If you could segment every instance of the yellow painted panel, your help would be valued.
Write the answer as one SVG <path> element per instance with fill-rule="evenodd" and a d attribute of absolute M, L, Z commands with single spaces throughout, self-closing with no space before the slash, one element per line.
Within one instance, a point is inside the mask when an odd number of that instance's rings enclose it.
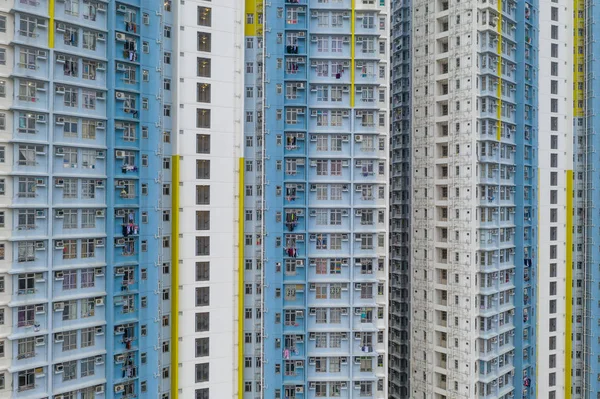
<path fill-rule="evenodd" d="M 54 29 L 55 7 L 55 0 L 49 0 L 48 5 L 49 24 L 48 25 L 48 47 L 50 48 L 54 48 Z"/>
<path fill-rule="evenodd" d="M 259 23 L 259 14 L 263 14 L 264 10 L 263 5 L 263 0 L 245 0 L 245 13 L 244 17 L 245 29 L 245 36 L 261 36 L 262 34 L 263 25 Z M 248 15 L 253 15 L 252 19 L 252 23 L 248 23 Z"/>

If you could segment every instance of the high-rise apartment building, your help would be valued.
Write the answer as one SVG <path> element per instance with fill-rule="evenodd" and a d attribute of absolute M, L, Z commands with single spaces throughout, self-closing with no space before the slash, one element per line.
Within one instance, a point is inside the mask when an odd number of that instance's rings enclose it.
<path fill-rule="evenodd" d="M 399 367 L 390 366 L 391 386 L 400 397 L 429 398 L 459 397 L 501 398 L 566 397 L 570 389 L 571 282 L 572 144 L 572 5 L 559 1 L 540 2 L 439 0 L 393 3 L 393 61 L 392 116 L 392 253 L 391 285 L 399 300 L 397 307 L 392 296 L 390 319 L 403 324 L 391 333 L 390 356 Z M 410 365 L 402 361 L 402 347 L 407 345 L 401 334 L 410 323 Z M 410 169 L 410 182 L 396 184 L 395 177 L 402 178 Z M 403 374 L 409 373 L 410 390 L 407 394 Z M 410 283 L 410 304 L 402 294 Z M 410 306 L 410 322 L 402 320 Z M 409 188 L 409 202 L 401 195 Z M 402 95 L 409 89 L 412 99 Z"/>
<path fill-rule="evenodd" d="M 276 0 L 267 2 L 247 0 L 246 4 L 245 27 L 244 203 L 244 340 L 243 381 L 244 397 L 287 398 L 340 397 L 387 398 L 388 204 L 388 167 L 389 25 L 389 2 L 382 0 Z"/>
<path fill-rule="evenodd" d="M 171 325 L 169 275 L 171 256 L 170 188 L 165 177 L 169 175 L 173 118 L 171 66 L 175 30 L 170 1 L 17 0 L 2 2 L 0 10 L 0 396 L 19 398 L 92 398 L 169 397 L 169 353 Z"/>

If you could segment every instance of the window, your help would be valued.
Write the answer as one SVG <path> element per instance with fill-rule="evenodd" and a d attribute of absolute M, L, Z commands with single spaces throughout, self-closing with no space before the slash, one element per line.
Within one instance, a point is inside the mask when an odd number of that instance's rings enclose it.
<path fill-rule="evenodd" d="M 201 389 L 196 389 L 195 394 L 195 398 L 193 399 L 209 399 L 209 388 L 203 388 Z"/>
<path fill-rule="evenodd" d="M 35 356 L 35 336 L 30 338 L 18 339 L 18 355 L 17 359 L 23 359 L 30 358 Z"/>
<path fill-rule="evenodd" d="M 77 256 L 77 241 L 75 240 L 64 240 L 63 243 L 63 258 L 64 260 L 71 259 L 75 259 Z"/>
<path fill-rule="evenodd" d="M 33 368 L 28 370 L 20 371 L 18 374 L 18 391 L 23 391 L 30 390 L 35 388 L 35 372 Z M 1 375 L 4 377 L 4 374 Z M 4 384 L 4 379 L 3 382 Z"/>
<path fill-rule="evenodd" d="M 199 205 L 209 205 L 210 203 L 210 186 L 205 186 L 197 185 L 196 188 L 196 204 Z"/>
<path fill-rule="evenodd" d="M 210 27 L 211 25 L 211 19 L 212 13 L 210 8 L 206 7 L 198 6 L 198 25 L 201 26 L 205 26 Z"/>
<path fill-rule="evenodd" d="M 75 27 L 70 26 L 66 26 L 63 36 L 63 41 L 65 45 L 77 47 L 78 46 L 78 42 L 79 36 L 78 29 Z"/>
<path fill-rule="evenodd" d="M 18 255 L 18 262 L 31 262 L 35 260 L 35 243 L 32 241 L 21 241 L 17 243 Z"/>
<path fill-rule="evenodd" d="M 95 51 L 96 49 L 97 40 L 97 36 L 96 32 L 87 30 L 83 30 L 83 48 L 86 49 Z"/>
<path fill-rule="evenodd" d="M 197 160 L 196 163 L 196 178 L 199 179 L 210 179 L 210 160 Z"/>
<path fill-rule="evenodd" d="M 207 109 L 197 109 L 197 119 L 196 123 L 198 128 L 210 128 L 211 126 L 211 110 Z"/>
<path fill-rule="evenodd" d="M 196 338 L 195 343 L 195 356 L 198 357 L 204 357 L 209 356 L 209 339 L 208 337 L 206 338 Z"/>
<path fill-rule="evenodd" d="M 21 36 L 33 37 L 37 36 L 35 32 L 37 25 L 37 19 L 33 17 L 29 17 L 21 16 L 19 23 L 19 29 L 18 31 Z M 6 30 L 6 25 L 5 28 Z"/>
<path fill-rule="evenodd" d="M 77 107 L 78 105 L 78 89 L 69 87 L 67 87 L 66 86 L 64 96 L 63 94 L 64 100 L 64 105 L 67 107 Z"/>
<path fill-rule="evenodd" d="M 77 366 L 77 361 L 72 361 L 68 362 L 64 362 L 63 365 L 63 382 L 72 380 L 77 378 L 77 372 L 76 374 Z"/>
<path fill-rule="evenodd" d="M 82 239 L 81 242 L 81 258 L 94 258 L 95 256 L 95 239 Z"/>
<path fill-rule="evenodd" d="M 35 305 L 28 305 L 26 306 L 22 306 L 18 307 L 17 316 L 18 323 L 17 326 L 20 327 L 25 327 L 33 325 L 35 321 Z"/>
<path fill-rule="evenodd" d="M 206 83 L 197 83 L 197 102 L 206 103 L 210 103 L 211 101 L 211 85 Z"/>
<path fill-rule="evenodd" d="M 210 304 L 210 287 L 197 287 L 196 290 L 196 307 L 207 306 L 211 305 Z"/>
<path fill-rule="evenodd" d="M 196 256 L 209 256 L 210 254 L 210 237 L 196 237 Z"/>
<path fill-rule="evenodd" d="M 95 285 L 95 274 L 94 269 L 90 268 L 86 269 L 82 269 L 81 272 L 81 288 L 87 288 L 94 287 Z"/>
<path fill-rule="evenodd" d="M 200 364 L 196 364 L 195 367 L 195 382 L 197 383 L 204 382 L 208 382 L 209 380 L 209 363 L 202 363 Z"/>
<path fill-rule="evenodd" d="M 64 321 L 69 320 L 73 320 L 77 318 L 77 301 L 73 300 L 72 301 L 68 301 L 64 302 L 64 309 L 62 317 L 63 322 Z"/>
<path fill-rule="evenodd" d="M 210 145 L 211 141 L 210 139 L 210 135 L 198 134 L 196 136 L 196 152 L 200 154 L 210 154 Z"/>
<path fill-rule="evenodd" d="M 205 332 L 209 331 L 210 321 L 210 314 L 208 313 L 197 313 L 196 312 L 195 317 L 196 332 Z"/>
<path fill-rule="evenodd" d="M 77 332 L 78 331 L 75 330 L 71 331 L 67 331 L 62 333 L 62 340 L 63 338 L 62 346 L 62 350 L 64 351 L 68 351 L 77 349 Z M 56 339 L 56 334 L 55 336 L 55 341 Z"/>
<path fill-rule="evenodd" d="M 200 77 L 210 77 L 211 75 L 211 59 L 205 58 L 197 57 L 197 76 Z"/>
<path fill-rule="evenodd" d="M 63 272 L 63 276 L 62 289 L 65 290 L 69 290 L 76 289 L 77 287 L 77 271 L 75 270 L 67 270 Z"/>
<path fill-rule="evenodd" d="M 196 211 L 196 230 L 209 230 L 210 228 L 210 211 Z"/>
<path fill-rule="evenodd" d="M 211 51 L 211 35 L 210 33 L 202 32 L 198 32 L 197 37 L 197 49 L 198 51 L 209 52 Z"/>

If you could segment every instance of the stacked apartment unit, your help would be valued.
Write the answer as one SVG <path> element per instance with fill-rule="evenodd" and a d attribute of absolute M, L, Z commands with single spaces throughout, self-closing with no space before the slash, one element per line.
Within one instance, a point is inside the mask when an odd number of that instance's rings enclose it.
<path fill-rule="evenodd" d="M 170 1 L 21 0 L 4 2 L 0 8 L 0 342 L 0 396 L 19 398 L 78 398 L 109 397 L 120 398 L 162 394 L 169 389 L 156 374 L 169 376 L 163 353 L 169 344 L 170 315 L 161 306 L 169 300 L 169 289 L 163 287 L 162 275 L 170 266 L 170 198 L 162 182 L 171 128 L 170 81 L 167 55 L 171 44 Z"/>
<path fill-rule="evenodd" d="M 388 34 L 389 2 L 369 0 L 278 0 L 266 2 L 246 1 L 245 119 L 244 138 L 245 154 L 244 269 L 244 396 L 272 398 L 356 397 L 387 398 L 388 204 L 388 156 L 389 39 Z"/>

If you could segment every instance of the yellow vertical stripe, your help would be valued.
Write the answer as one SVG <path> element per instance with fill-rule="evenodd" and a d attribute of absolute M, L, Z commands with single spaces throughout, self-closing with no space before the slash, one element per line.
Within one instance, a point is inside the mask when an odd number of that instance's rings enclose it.
<path fill-rule="evenodd" d="M 244 340 L 244 261 L 244 197 L 244 158 L 239 158 L 239 180 L 238 187 L 239 203 L 238 226 L 238 398 L 242 398 L 243 394 L 243 390 Z"/>
<path fill-rule="evenodd" d="M 263 25 L 259 23 L 259 14 L 263 14 L 263 0 L 245 0 L 245 14 L 244 18 L 245 22 L 245 36 L 258 36 L 262 35 L 262 27 Z M 252 15 L 251 19 L 249 19 L 249 15 Z"/>
<path fill-rule="evenodd" d="M 55 0 L 49 0 L 48 5 L 48 14 L 49 18 L 48 31 L 48 47 L 50 48 L 54 48 L 54 28 L 55 30 L 54 24 L 55 4 Z"/>
<path fill-rule="evenodd" d="M 584 100 L 584 89 L 579 87 L 583 85 L 584 81 L 585 59 L 585 24 L 584 20 L 585 6 L 585 0 L 574 0 L 574 45 L 573 52 L 574 56 L 573 81 L 573 103 L 574 117 L 584 117 L 584 109 L 579 102 Z M 579 12 L 583 15 L 580 17 Z"/>
<path fill-rule="evenodd" d="M 172 209 L 171 213 L 172 221 L 171 238 L 172 242 L 171 259 L 171 356 L 171 399 L 177 399 L 179 390 L 178 381 L 179 361 L 178 363 L 179 335 L 179 216 L 180 193 L 179 184 L 179 176 L 180 164 L 178 155 L 172 155 Z"/>
<path fill-rule="evenodd" d="M 355 102 L 355 48 L 356 44 L 355 39 L 355 0 L 351 0 L 351 57 L 351 61 L 350 65 L 351 71 L 350 75 L 351 77 L 350 100 L 350 106 L 354 108 Z"/>
<path fill-rule="evenodd" d="M 497 92 L 496 94 L 498 98 L 497 109 L 497 140 L 500 141 L 501 139 L 501 130 L 502 124 L 501 120 L 502 114 L 502 51 L 502 0 L 498 0 L 498 12 L 497 31 L 498 35 L 497 52 L 498 56 L 497 63 L 498 83 L 497 88 Z"/>
<path fill-rule="evenodd" d="M 564 373 L 565 387 L 565 392 L 564 399 L 571 399 L 571 376 L 572 334 L 572 246 L 573 224 L 573 170 L 567 170 L 566 173 L 566 234 L 566 283 L 565 326 L 565 369 Z"/>

